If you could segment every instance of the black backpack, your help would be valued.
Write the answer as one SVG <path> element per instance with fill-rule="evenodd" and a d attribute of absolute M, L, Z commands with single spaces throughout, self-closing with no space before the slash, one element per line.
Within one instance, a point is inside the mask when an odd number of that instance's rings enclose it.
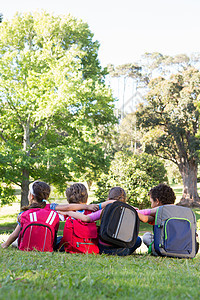
<path fill-rule="evenodd" d="M 104 242 L 125 248 L 129 248 L 133 247 L 136 242 L 138 236 L 139 230 L 139 218 L 136 210 L 131 206 L 123 202 L 116 201 L 108 205 L 104 208 L 101 220 L 99 235 L 101 240 Z"/>

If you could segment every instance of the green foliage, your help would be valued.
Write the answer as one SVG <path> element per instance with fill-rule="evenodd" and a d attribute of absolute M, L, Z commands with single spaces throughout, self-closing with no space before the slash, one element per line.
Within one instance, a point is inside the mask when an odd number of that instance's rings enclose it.
<path fill-rule="evenodd" d="M 12 203 L 12 202 L 16 201 L 16 196 L 14 195 L 14 191 L 12 187 L 8 185 L 2 184 L 0 184 L 0 206 L 2 206 L 6 204 Z"/>
<path fill-rule="evenodd" d="M 200 71 L 193 68 L 187 68 L 187 70 L 180 73 L 174 74 L 169 78 L 158 77 L 152 80 L 149 85 L 150 90 L 146 97 L 148 102 L 147 105 L 141 105 L 137 113 L 137 118 L 138 126 L 144 130 L 146 130 L 146 134 L 143 137 L 143 144 L 146 152 L 150 153 L 171 161 L 177 165 L 182 177 L 184 187 L 192 201 L 198 201 L 199 197 L 197 191 L 197 167 L 199 160 L 199 154 L 200 140 L 197 135 L 199 128 L 199 112 L 197 108 L 197 104 L 200 98 Z"/>
<path fill-rule="evenodd" d="M 139 126 L 147 130 L 147 134 L 144 138 L 144 141 L 149 150 L 162 153 L 164 158 L 170 159 L 178 164 L 182 160 L 182 156 L 186 152 L 188 159 L 198 159 L 198 155 L 197 150 L 199 149 L 200 141 L 196 136 L 198 129 L 199 112 L 197 111 L 196 104 L 198 102 L 200 95 L 200 71 L 191 68 L 184 72 L 170 77 L 170 79 L 158 78 L 152 80 L 149 85 L 150 90 L 147 96 L 148 104 L 140 107 L 140 109 L 137 113 L 137 121 Z"/>
<path fill-rule="evenodd" d="M 170 161 L 165 161 L 165 167 L 167 171 L 167 175 L 169 182 L 169 184 L 182 184 L 182 180 L 181 175 L 178 168 L 176 164 L 175 164 Z"/>
<path fill-rule="evenodd" d="M 114 107 L 112 93 L 110 89 L 105 86 L 104 79 L 105 72 L 99 64 L 98 55 L 99 43 L 93 40 L 93 36 L 87 24 L 69 15 L 63 16 L 54 16 L 45 12 L 37 13 L 16 14 L 12 20 L 3 22 L 0 28 L 0 157 L 0 174 L 10 182 L 13 182 L 22 188 L 22 194 L 27 202 L 27 186 L 31 180 L 40 179 L 52 183 L 61 190 L 65 188 L 66 181 L 73 180 L 82 174 L 90 180 L 95 178 L 107 167 L 108 161 L 104 159 L 107 153 L 104 152 L 103 138 L 99 136 L 99 129 L 101 125 L 101 135 L 105 132 L 107 133 L 116 121 L 113 111 Z"/>
<path fill-rule="evenodd" d="M 197 52 L 196 55 L 193 55 L 190 57 L 185 54 L 178 54 L 173 56 L 165 55 L 162 54 L 158 52 L 154 52 L 152 53 L 145 53 L 142 58 L 143 58 L 143 64 L 148 68 L 148 72 L 149 74 L 153 72 L 154 71 L 161 73 L 166 75 L 174 73 L 175 70 L 180 71 L 181 71 L 185 70 L 188 66 L 195 65 L 197 58 L 199 55 Z"/>
<path fill-rule="evenodd" d="M 116 67 L 110 63 L 107 67 L 109 74 L 113 77 L 124 77 L 137 78 L 141 77 L 141 73 L 140 72 L 142 68 L 136 64 L 131 63 L 127 63 L 127 64 L 120 65 Z"/>
<path fill-rule="evenodd" d="M 115 157 L 111 164 L 109 172 L 107 175 L 102 175 L 100 179 L 97 183 L 97 189 L 95 193 L 98 199 L 102 201 L 106 199 L 108 195 L 108 192 L 111 187 L 118 186 L 124 188 L 127 194 L 127 201 L 132 205 L 142 207 L 146 207 L 150 205 L 148 196 L 148 192 L 150 188 L 162 182 L 167 182 L 166 171 L 162 162 L 157 158 L 147 154 L 134 155 L 130 152 L 125 153 L 119 152 L 115 154 Z"/>
<path fill-rule="evenodd" d="M 136 152 L 137 150 L 140 146 L 140 141 L 142 137 L 142 133 L 137 129 L 136 124 L 136 118 L 135 113 L 129 113 L 122 119 L 119 125 L 119 140 L 118 138 L 119 148 L 121 149 L 126 148 L 124 149 L 128 149 L 133 152 Z"/>

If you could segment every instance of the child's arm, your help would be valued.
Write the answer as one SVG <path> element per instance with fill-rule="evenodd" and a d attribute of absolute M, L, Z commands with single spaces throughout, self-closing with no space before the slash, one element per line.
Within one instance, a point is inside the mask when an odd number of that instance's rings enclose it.
<path fill-rule="evenodd" d="M 63 211 L 57 211 L 58 213 L 69 216 L 73 217 L 74 219 L 78 219 L 84 222 L 92 222 L 100 219 L 101 213 L 103 208 L 105 208 L 105 206 L 112 203 L 117 200 L 108 200 L 104 202 L 103 202 L 98 205 L 99 206 L 99 210 L 87 215 L 85 215 L 79 212 L 69 211 L 61 212 Z"/>
<path fill-rule="evenodd" d="M 2 243 L 1 246 L 3 248 L 8 248 L 10 245 L 11 244 L 16 240 L 19 234 L 21 228 L 20 225 L 17 225 L 14 231 L 11 233 L 6 242 Z"/>
<path fill-rule="evenodd" d="M 102 210 L 99 210 L 97 211 L 87 215 L 84 215 L 83 213 L 72 211 L 62 212 L 58 212 L 64 215 L 70 216 L 74 218 L 74 219 L 78 219 L 84 222 L 88 222 L 89 223 L 100 219 L 101 214 Z"/>
<path fill-rule="evenodd" d="M 98 204 L 99 205 L 99 209 L 102 209 L 106 207 L 107 205 L 112 203 L 116 201 L 117 200 L 113 200 L 109 199 L 110 200 L 107 200 Z"/>
<path fill-rule="evenodd" d="M 153 222 L 154 221 L 154 217 L 149 215 L 144 215 L 138 212 L 137 211 L 140 220 L 145 223 Z"/>
<path fill-rule="evenodd" d="M 88 204 L 90 205 L 84 204 L 58 204 L 57 206 L 56 204 L 55 210 L 58 211 L 64 211 L 62 212 L 69 211 L 84 210 L 88 210 L 95 211 L 99 209 L 99 205 L 97 204 Z"/>
<path fill-rule="evenodd" d="M 149 209 L 137 210 L 137 212 L 144 215 L 155 216 L 156 212 L 159 207 L 160 206 L 153 208 Z"/>
<path fill-rule="evenodd" d="M 151 208 L 151 214 L 149 215 L 154 216 L 155 216 L 158 208 L 160 207 L 158 205 L 157 207 Z"/>
<path fill-rule="evenodd" d="M 107 205 L 117 200 L 107 200 L 107 201 L 97 204 L 88 204 L 90 205 L 84 204 L 72 204 L 56 205 L 55 210 L 61 212 L 69 211 L 84 210 L 97 211 L 99 209 L 103 208 Z"/>

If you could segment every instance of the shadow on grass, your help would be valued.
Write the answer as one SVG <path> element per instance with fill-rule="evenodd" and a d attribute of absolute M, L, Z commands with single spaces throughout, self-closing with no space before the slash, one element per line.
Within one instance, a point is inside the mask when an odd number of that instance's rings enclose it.
<path fill-rule="evenodd" d="M 0 221 L 7 220 L 14 218 L 17 219 L 18 213 L 17 214 L 7 215 L 0 216 Z M 0 222 L 3 224 L 5 223 Z M 8 220 L 7 223 L 9 223 Z"/>
<path fill-rule="evenodd" d="M 12 223 L 8 222 L 4 222 L 6 223 L 0 224 L 0 234 L 8 234 L 13 233 L 11 232 L 15 229 L 16 225 L 16 222 Z"/>

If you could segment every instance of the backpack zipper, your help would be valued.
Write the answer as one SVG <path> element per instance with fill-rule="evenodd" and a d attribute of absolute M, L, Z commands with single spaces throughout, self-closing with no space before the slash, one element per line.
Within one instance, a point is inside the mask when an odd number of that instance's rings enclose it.
<path fill-rule="evenodd" d="M 79 248 L 79 245 L 93 245 L 93 243 L 89 242 L 91 243 L 88 243 L 84 242 L 86 243 L 82 242 L 76 242 L 76 247 Z"/>

